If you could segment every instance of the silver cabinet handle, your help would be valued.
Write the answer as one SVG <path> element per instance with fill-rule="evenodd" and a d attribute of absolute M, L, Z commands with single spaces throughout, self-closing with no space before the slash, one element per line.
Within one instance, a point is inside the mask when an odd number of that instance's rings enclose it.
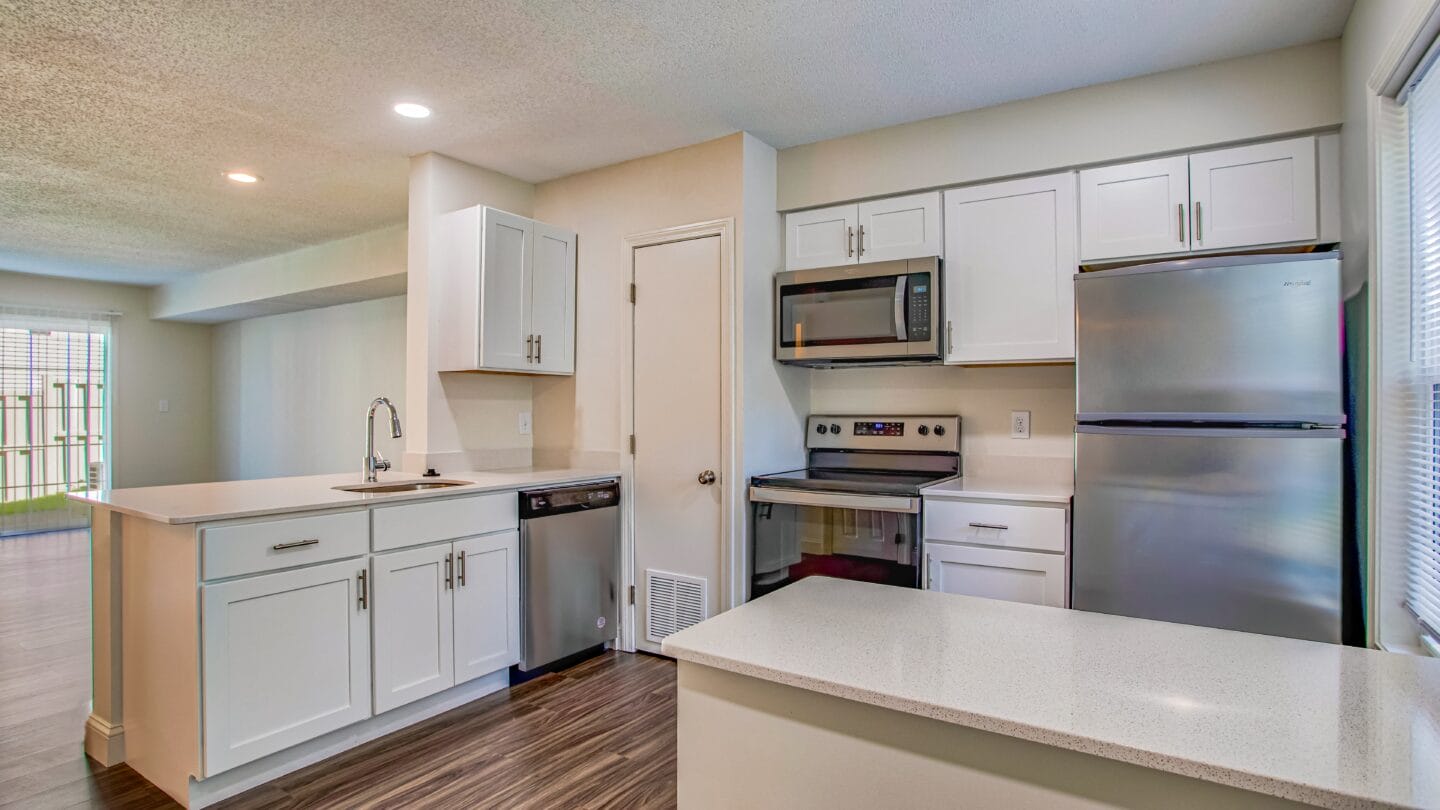
<path fill-rule="evenodd" d="M 1177 205 L 1177 226 L 1178 240 L 1181 244 L 1185 244 L 1185 207 L 1182 202 Z"/>
<path fill-rule="evenodd" d="M 447 553 L 445 560 L 445 585 L 447 589 L 454 590 L 454 553 Z"/>
<path fill-rule="evenodd" d="M 527 343 L 526 356 L 527 363 L 534 362 L 533 356 L 534 340 L 534 335 L 527 335 L 526 342 Z"/>
<path fill-rule="evenodd" d="M 698 482 L 703 485 L 712 485 L 717 479 L 715 472 L 712 470 L 706 470 L 698 475 Z"/>
<path fill-rule="evenodd" d="M 1007 525 L 976 522 L 969 522 L 970 527 L 986 529 L 1009 530 Z"/>
<path fill-rule="evenodd" d="M 906 295 L 908 276 L 904 275 L 898 275 L 896 283 L 893 306 L 893 315 L 895 322 L 896 336 L 897 342 L 906 342 L 908 338 L 908 331 L 906 321 Z"/>
<path fill-rule="evenodd" d="M 857 243 L 858 245 L 858 254 L 863 257 L 865 251 L 864 244 L 864 238 L 865 232 L 863 224 L 859 226 Z"/>
<path fill-rule="evenodd" d="M 310 538 L 301 540 L 275 544 L 272 547 L 273 550 L 279 551 L 309 546 L 318 544 L 321 541 L 317 538 Z"/>
<path fill-rule="evenodd" d="M 366 570 L 361 570 L 357 575 L 357 600 L 359 609 L 364 610 L 368 608 L 368 580 Z"/>
<path fill-rule="evenodd" d="M 853 227 L 847 227 L 847 257 L 855 257 L 855 232 Z"/>
<path fill-rule="evenodd" d="M 1203 243 L 1202 208 L 1200 201 L 1194 202 L 1194 229 L 1195 241 L 1198 243 Z"/>
<path fill-rule="evenodd" d="M 457 585 L 463 587 L 466 583 L 466 552 L 462 550 L 458 555 L 458 562 Z"/>
<path fill-rule="evenodd" d="M 543 335 L 535 335 L 535 362 L 538 364 L 542 363 Z"/>

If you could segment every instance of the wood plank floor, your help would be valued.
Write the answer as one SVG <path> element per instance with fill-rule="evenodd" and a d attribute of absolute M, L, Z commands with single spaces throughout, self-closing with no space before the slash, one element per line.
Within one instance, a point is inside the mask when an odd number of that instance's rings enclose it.
<path fill-rule="evenodd" d="M 662 808 L 675 806 L 675 669 L 672 662 L 648 656 L 610 653 L 490 696 L 276 780 L 218 805 L 226 809 L 443 807 L 466 808 Z M 101 770 L 80 751 L 89 697 L 88 535 L 74 532 L 0 540 L 0 808 L 172 808 L 178 806 L 125 765 Z"/>

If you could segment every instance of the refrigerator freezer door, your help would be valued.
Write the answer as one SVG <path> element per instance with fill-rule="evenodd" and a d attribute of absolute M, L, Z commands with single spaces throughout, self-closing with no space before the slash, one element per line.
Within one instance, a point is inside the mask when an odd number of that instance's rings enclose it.
<path fill-rule="evenodd" d="M 1079 275 L 1076 280 L 1077 330 L 1077 411 L 1079 421 L 1181 419 L 1227 421 L 1343 423 L 1341 381 L 1341 315 L 1339 261 L 1334 254 L 1320 254 L 1321 258 L 1285 256 L 1243 257 L 1178 262 Z"/>
<path fill-rule="evenodd" d="M 1082 426 L 1077 429 L 1077 466 L 1072 546 L 1072 605 L 1075 609 L 1336 643 L 1341 643 L 1342 431 L 1206 430 L 1129 429 Z"/>

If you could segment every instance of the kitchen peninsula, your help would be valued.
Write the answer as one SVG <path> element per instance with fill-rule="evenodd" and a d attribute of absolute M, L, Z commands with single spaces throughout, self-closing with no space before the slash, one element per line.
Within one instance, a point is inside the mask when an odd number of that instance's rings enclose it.
<path fill-rule="evenodd" d="M 529 468 L 428 477 L 383 474 L 377 484 L 361 484 L 359 475 L 327 475 L 84 492 L 70 497 L 92 507 L 92 567 L 94 703 L 86 728 L 86 751 L 105 767 L 123 761 L 185 806 L 202 807 L 305 765 L 508 686 L 508 668 L 519 660 L 519 489 L 618 478 L 616 471 Z"/>
<path fill-rule="evenodd" d="M 688 808 L 739 807 L 760 797 L 770 806 L 1041 807 L 1440 807 L 1440 661 L 1358 648 L 817 577 L 811 577 L 667 638 L 663 650 L 679 659 L 678 786 L 680 804 Z"/>

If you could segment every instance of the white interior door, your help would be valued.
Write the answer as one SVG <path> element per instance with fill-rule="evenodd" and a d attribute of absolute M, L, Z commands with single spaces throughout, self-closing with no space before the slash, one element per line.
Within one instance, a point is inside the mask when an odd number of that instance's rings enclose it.
<path fill-rule="evenodd" d="M 374 707 L 377 714 L 441 691 L 454 684 L 452 569 L 452 546 L 447 544 L 374 555 L 373 622 L 374 648 Z"/>
<path fill-rule="evenodd" d="M 1205 250 L 1315 240 L 1318 234 L 1318 212 L 1315 138 L 1307 137 L 1195 154 L 1190 156 L 1194 248 Z"/>
<path fill-rule="evenodd" d="M 858 228 L 856 236 L 856 253 L 859 262 L 870 262 L 939 256 L 942 250 L 941 197 L 940 192 L 928 192 L 865 202 L 858 205 Z"/>
<path fill-rule="evenodd" d="M 1059 607 L 1065 607 L 1066 592 L 1065 555 L 995 548 L 984 548 L 927 542 L 925 550 L 927 589 L 949 593 Z"/>
<path fill-rule="evenodd" d="M 482 276 L 480 312 L 481 322 L 481 367 L 493 369 L 530 370 L 531 364 L 527 356 L 528 318 L 530 303 L 530 276 L 534 233 L 532 220 L 487 207 L 483 216 Z"/>
<path fill-rule="evenodd" d="M 507 667 L 520 660 L 519 600 L 519 534 L 517 529 L 457 540 L 453 545 L 455 554 L 454 627 L 455 681 L 461 683 Z"/>
<path fill-rule="evenodd" d="M 574 372 L 574 341 L 576 266 L 576 233 L 537 222 L 534 226 L 533 264 L 531 274 L 530 313 L 528 332 L 534 336 L 534 371 L 565 374 Z"/>
<path fill-rule="evenodd" d="M 786 270 L 795 270 L 856 263 L 856 231 L 858 224 L 858 206 L 852 204 L 792 213 L 785 216 Z"/>
<path fill-rule="evenodd" d="M 359 598 L 363 558 L 205 585 L 201 589 L 204 676 L 203 683 L 205 774 L 212 775 L 319 736 L 370 716 L 370 616 Z"/>
<path fill-rule="evenodd" d="M 1138 256 L 1184 252 L 1190 250 L 1189 205 L 1189 166 L 1187 156 L 1181 156 L 1089 169 L 1080 172 L 1080 259 L 1087 262 Z"/>
<path fill-rule="evenodd" d="M 705 616 L 717 613 L 722 555 L 721 530 L 723 452 L 722 240 L 718 235 L 637 248 L 633 251 L 637 302 L 634 308 L 634 351 L 633 430 L 636 437 L 633 480 L 635 574 L 637 578 L 637 648 L 658 652 L 650 624 L 658 617 L 657 627 L 680 629 L 697 611 Z M 652 578 L 650 571 L 681 578 Z M 707 472 L 715 478 L 712 483 L 701 483 Z"/>
<path fill-rule="evenodd" d="M 946 319 L 950 338 L 945 361 L 955 363 L 976 363 L 1074 359 L 1074 274 L 1077 270 L 1076 191 L 1074 172 L 945 191 L 947 241 L 944 266 Z"/>

